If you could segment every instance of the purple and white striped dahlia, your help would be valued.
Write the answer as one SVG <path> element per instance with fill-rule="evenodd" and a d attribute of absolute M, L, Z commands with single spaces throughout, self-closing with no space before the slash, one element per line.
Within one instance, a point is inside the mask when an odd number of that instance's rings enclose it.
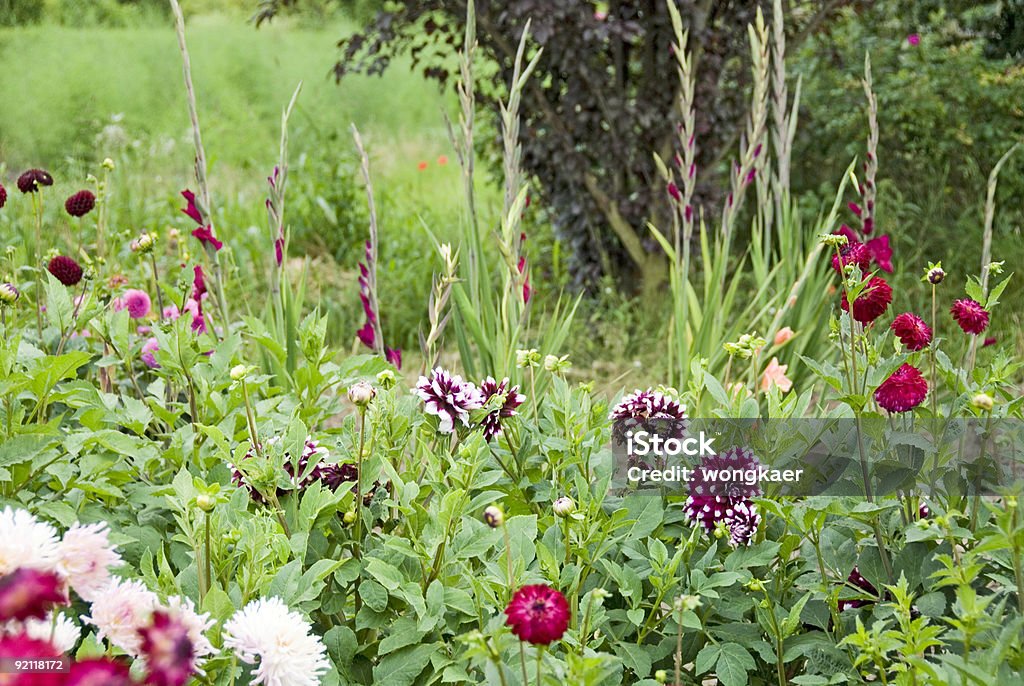
<path fill-rule="evenodd" d="M 485 416 L 481 422 L 485 439 L 489 441 L 502 432 L 501 420 L 517 415 L 517 409 L 525 400 L 525 395 L 521 394 L 519 385 L 509 387 L 509 381 L 507 377 L 498 382 L 491 376 L 481 383 L 480 390 L 483 396 L 485 404 L 497 395 L 504 398 L 503 404 Z"/>
<path fill-rule="evenodd" d="M 461 376 L 452 374 L 440 367 L 436 367 L 429 377 L 420 376 L 414 392 L 424 401 L 426 413 L 438 416 L 440 421 L 438 429 L 441 433 L 453 433 L 457 421 L 469 427 L 470 412 L 482 407 L 486 401 L 484 395 L 474 384 L 463 380 Z"/>

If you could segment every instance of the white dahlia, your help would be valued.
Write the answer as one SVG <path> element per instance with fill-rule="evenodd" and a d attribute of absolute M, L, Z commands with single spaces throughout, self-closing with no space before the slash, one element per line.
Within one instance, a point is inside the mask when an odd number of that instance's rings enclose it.
<path fill-rule="evenodd" d="M 89 601 L 93 601 L 110 580 L 110 568 L 120 564 L 122 559 L 108 539 L 109 530 L 106 523 L 83 525 L 76 523 L 65 534 L 59 546 L 58 570 L 68 581 L 71 586 L 82 599 Z"/>
<path fill-rule="evenodd" d="M 147 626 L 158 603 L 158 597 L 138 581 L 112 580 L 97 596 L 91 606 L 92 616 L 82 616 L 83 621 L 97 626 L 97 638 L 101 640 L 106 639 L 112 644 L 120 648 L 133 657 L 138 657 L 141 645 L 141 637 L 139 630 Z"/>
<path fill-rule="evenodd" d="M 299 613 L 291 611 L 280 599 L 274 597 L 254 600 L 232 616 L 224 625 L 224 646 L 233 650 L 242 662 L 259 665 L 254 671 L 252 683 L 267 686 L 318 686 L 322 675 L 330 666 L 326 658 L 326 649 L 320 638 L 311 633 L 312 627 Z"/>
<path fill-rule="evenodd" d="M 56 529 L 50 525 L 40 521 L 26 510 L 14 509 L 9 506 L 0 511 L 0 576 L 8 574 L 19 568 L 29 568 L 51 572 L 55 570 L 58 559 L 58 537 Z"/>

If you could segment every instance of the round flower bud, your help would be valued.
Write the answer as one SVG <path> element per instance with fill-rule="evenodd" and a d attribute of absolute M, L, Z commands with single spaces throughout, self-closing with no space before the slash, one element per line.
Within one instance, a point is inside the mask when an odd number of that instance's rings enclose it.
<path fill-rule="evenodd" d="M 130 245 L 132 251 L 144 254 L 151 251 L 154 243 L 154 236 L 150 233 L 142 233 L 139 237 L 133 240 Z"/>
<path fill-rule="evenodd" d="M 115 168 L 115 164 L 113 160 L 108 157 L 103 160 L 102 165 L 105 170 L 111 171 Z"/>
<path fill-rule="evenodd" d="M 539 351 L 535 349 L 531 349 L 527 350 L 516 350 L 516 364 L 518 368 L 535 367 L 540 366 L 541 360 Z"/>
<path fill-rule="evenodd" d="M 484 510 L 483 517 L 485 522 L 492 528 L 498 528 L 504 525 L 504 515 L 502 509 L 495 505 L 491 505 Z"/>
<path fill-rule="evenodd" d="M 577 507 L 571 498 L 563 496 L 555 500 L 552 506 L 554 514 L 559 517 L 566 517 L 574 513 Z"/>
<path fill-rule="evenodd" d="M 760 579 L 754 578 L 749 581 L 746 586 L 750 591 L 757 592 L 763 592 L 765 589 L 764 583 Z"/>
<path fill-rule="evenodd" d="M 984 412 L 991 412 L 994 406 L 994 400 L 991 395 L 984 393 L 979 393 L 972 398 L 971 403 L 973 407 Z"/>
<path fill-rule="evenodd" d="M 201 494 L 197 496 L 196 501 L 197 506 L 204 512 L 209 513 L 215 508 L 216 502 L 214 498 L 207 494 Z"/>
<path fill-rule="evenodd" d="M 941 267 L 936 266 L 928 270 L 927 277 L 928 282 L 934 285 L 938 285 L 945 279 L 946 274 Z"/>
<path fill-rule="evenodd" d="M 244 364 L 240 364 L 233 367 L 230 371 L 230 378 L 234 381 L 240 381 L 244 379 L 247 375 L 248 369 Z"/>
<path fill-rule="evenodd" d="M 0 285 L 0 304 L 7 305 L 15 303 L 20 296 L 20 292 L 12 283 L 4 283 Z"/>
<path fill-rule="evenodd" d="M 343 516 L 343 520 L 344 524 L 348 525 L 353 524 L 356 520 L 356 515 L 355 511 L 346 511 Z"/>
<path fill-rule="evenodd" d="M 372 401 L 376 394 L 376 391 L 371 384 L 365 381 L 360 381 L 349 388 L 348 393 L 349 400 L 358 407 L 364 408 Z"/>
<path fill-rule="evenodd" d="M 668 677 L 666 670 L 661 669 L 656 671 L 654 677 L 657 682 L 661 684 L 667 683 Z"/>
<path fill-rule="evenodd" d="M 394 372 L 390 369 L 386 369 L 377 374 L 376 379 L 378 384 L 385 390 L 389 390 L 396 385 L 396 378 Z"/>

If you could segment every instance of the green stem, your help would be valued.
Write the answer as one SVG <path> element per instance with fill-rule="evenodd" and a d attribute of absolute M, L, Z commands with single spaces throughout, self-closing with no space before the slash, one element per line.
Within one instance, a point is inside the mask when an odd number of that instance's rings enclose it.
<path fill-rule="evenodd" d="M 545 650 L 545 646 L 542 645 L 537 648 L 536 677 L 536 682 L 537 686 L 542 686 L 542 674 L 543 658 Z"/>
<path fill-rule="evenodd" d="M 208 588 L 212 587 L 212 568 L 211 545 L 211 516 L 208 511 L 205 515 L 205 554 L 206 576 Z M 199 601 L 202 601 L 202 596 Z"/>
<path fill-rule="evenodd" d="M 359 407 L 359 444 L 357 458 L 357 470 L 355 504 L 356 511 L 355 534 L 355 543 L 354 552 L 356 559 L 361 559 L 362 535 L 362 514 L 363 502 L 362 498 L 363 456 L 365 441 L 365 407 Z"/>

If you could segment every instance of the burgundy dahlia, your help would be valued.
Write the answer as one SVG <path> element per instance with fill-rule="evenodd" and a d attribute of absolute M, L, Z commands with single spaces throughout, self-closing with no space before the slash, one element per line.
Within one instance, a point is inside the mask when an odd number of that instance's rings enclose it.
<path fill-rule="evenodd" d="M 284 471 L 300 491 L 305 489 L 316 481 L 321 481 L 333 491 L 346 479 L 340 477 L 335 473 L 339 466 L 324 464 L 322 460 L 330 453 L 327 449 L 319 445 L 317 441 L 307 436 L 303 453 L 298 462 L 298 474 L 296 474 L 289 453 L 285 453 Z M 236 467 L 229 465 L 232 470 L 232 480 L 237 486 L 247 488 L 254 502 L 263 503 L 264 499 L 257 489 L 247 482 L 244 474 Z M 320 461 L 303 477 L 299 479 L 307 470 L 309 462 L 315 456 L 319 456 Z M 274 445 L 280 441 L 280 437 L 273 437 L 267 441 L 267 445 Z M 242 460 L 251 459 L 254 453 L 251 447 Z M 287 491 L 279 488 L 276 494 L 280 497 L 285 495 Z"/>
<path fill-rule="evenodd" d="M 37 192 L 41 186 L 53 186 L 53 177 L 47 172 L 40 169 L 30 169 L 19 176 L 17 180 L 17 187 L 23 193 L 28 193 Z"/>
<path fill-rule="evenodd" d="M 690 482 L 690 494 L 698 496 L 721 496 L 733 502 L 744 500 L 761 495 L 762 491 L 758 484 L 734 480 L 737 475 L 757 470 L 762 464 L 750 448 L 733 447 L 719 453 L 702 457 L 700 464 L 694 471 L 693 478 Z"/>
<path fill-rule="evenodd" d="M 885 313 L 892 300 L 892 290 L 888 283 L 879 277 L 872 277 L 866 288 L 862 291 L 853 304 L 853 317 L 856 321 L 867 324 L 872 322 Z M 849 307 L 845 291 L 843 294 L 841 306 L 844 311 L 848 311 Z"/>
<path fill-rule="evenodd" d="M 850 241 L 847 245 L 841 248 L 838 253 L 832 256 L 832 265 L 834 270 L 842 276 L 844 266 L 853 264 L 859 267 L 862 272 L 867 272 L 870 266 L 871 258 L 871 254 L 867 246 L 862 243 L 854 241 Z"/>
<path fill-rule="evenodd" d="M 88 190 L 82 190 L 67 198 L 65 204 L 65 208 L 68 214 L 74 217 L 83 217 L 94 209 L 96 201 L 94 194 Z"/>
<path fill-rule="evenodd" d="M 879 406 L 892 413 L 906 412 L 920 405 L 926 397 L 928 392 L 928 384 L 918 369 L 908 364 L 903 364 L 900 368 L 881 383 L 874 393 L 874 397 Z"/>
<path fill-rule="evenodd" d="M 150 626 L 140 629 L 142 654 L 145 658 L 148 671 L 147 683 L 151 686 L 185 686 L 193 672 L 192 666 L 195 662 L 195 650 L 189 635 L 189 628 L 181 621 L 162 611 L 158 611 L 153 614 Z"/>
<path fill-rule="evenodd" d="M 31 618 L 43 619 L 55 604 L 66 604 L 68 600 L 66 583 L 55 573 L 26 568 L 20 568 L 0 578 L 0 624 L 12 620 L 22 621 Z"/>
<path fill-rule="evenodd" d="M 932 338 L 932 332 L 923 319 L 912 313 L 906 312 L 897 316 L 892 323 L 891 328 L 895 334 L 907 349 L 911 351 L 919 351 L 927 347 Z"/>
<path fill-rule="evenodd" d="M 0 208 L 3 208 L 6 202 L 7 198 L 7 191 L 1 183 L 0 186 Z"/>
<path fill-rule="evenodd" d="M 60 657 L 60 651 L 48 641 L 32 638 L 25 634 L 4 635 L 0 631 L 0 659 L 9 664 L 12 659 L 27 660 L 55 658 Z M 66 674 L 55 672 L 22 672 L 18 673 L 0 673 L 0 684 L 7 686 L 67 686 L 65 679 Z"/>
<path fill-rule="evenodd" d="M 440 367 L 436 367 L 429 377 L 420 376 L 414 392 L 424 401 L 426 413 L 439 417 L 438 431 L 442 433 L 452 433 L 455 429 L 455 423 L 460 422 L 465 426 L 469 426 L 470 411 L 481 408 L 484 404 L 484 396 L 474 384 L 465 381 L 458 375 L 453 375 Z"/>
<path fill-rule="evenodd" d="M 125 662 L 111 658 L 98 658 L 79 661 L 72 665 L 66 679 L 65 686 L 135 686 L 135 682 L 132 680 L 128 666 Z"/>
<path fill-rule="evenodd" d="M 505 378 L 500 382 L 496 382 L 492 377 L 488 377 L 480 386 L 480 391 L 483 395 L 486 403 L 496 396 L 500 396 L 504 398 L 502 405 L 485 416 L 481 423 L 485 440 L 489 441 L 502 432 L 501 420 L 518 414 L 516 410 L 525 400 L 525 396 L 519 392 L 519 385 L 509 387 L 509 378 Z"/>
<path fill-rule="evenodd" d="M 62 255 L 58 255 L 51 259 L 48 265 L 48 271 L 59 281 L 67 287 L 71 287 L 77 285 L 81 280 L 83 276 L 83 269 L 73 258 Z"/>
<path fill-rule="evenodd" d="M 965 333 L 977 335 L 985 331 L 989 322 L 989 313 L 976 301 L 972 299 L 958 299 L 953 304 L 950 311 L 959 326 Z"/>
<path fill-rule="evenodd" d="M 879 593 L 877 588 L 859 573 L 859 569 L 855 566 L 849 575 L 846 584 L 855 587 L 865 594 L 877 597 Z M 842 611 L 850 609 L 855 609 L 866 605 L 874 601 L 867 599 L 839 599 L 839 610 Z"/>
<path fill-rule="evenodd" d="M 655 430 L 663 435 L 681 439 L 685 435 L 688 424 L 685 406 L 670 397 L 649 388 L 645 390 L 638 389 L 621 399 L 609 413 L 609 418 L 614 422 L 613 433 L 616 441 L 623 442 L 627 432 L 641 428 L 646 425 L 648 429 Z"/>
<path fill-rule="evenodd" d="M 563 637 L 568 627 L 570 616 L 568 602 L 562 593 L 546 585 L 531 585 L 520 588 L 514 595 L 505 611 L 507 618 L 506 624 L 511 627 L 512 633 L 522 640 L 535 645 L 547 645 Z"/>

